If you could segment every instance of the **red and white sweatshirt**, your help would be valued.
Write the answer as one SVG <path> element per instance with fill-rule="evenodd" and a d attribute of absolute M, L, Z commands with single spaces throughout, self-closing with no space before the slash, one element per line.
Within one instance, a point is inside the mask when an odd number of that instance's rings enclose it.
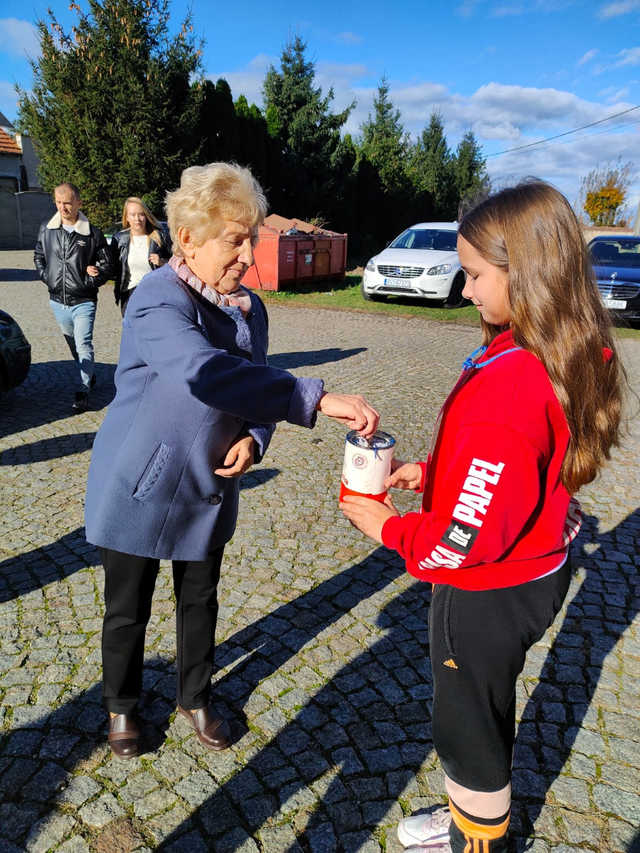
<path fill-rule="evenodd" d="M 542 363 L 531 353 L 516 346 L 510 329 L 496 337 L 472 367 L 465 370 L 442 408 L 432 454 L 425 468 L 422 511 L 389 518 L 382 528 L 383 544 L 397 551 L 405 559 L 408 571 L 418 579 L 470 590 L 483 590 L 517 585 L 553 572 L 565 562 L 569 545 L 581 526 L 579 505 L 561 483 L 560 472 L 570 435 L 567 421 Z"/>

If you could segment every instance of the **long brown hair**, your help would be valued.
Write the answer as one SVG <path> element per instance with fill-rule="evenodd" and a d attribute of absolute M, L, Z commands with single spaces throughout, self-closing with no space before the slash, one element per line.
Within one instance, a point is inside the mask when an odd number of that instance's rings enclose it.
<path fill-rule="evenodd" d="M 568 422 L 570 440 L 561 471 L 562 482 L 570 493 L 594 479 L 609 454 L 611 446 L 618 445 L 622 406 L 624 372 L 614 345 L 610 317 L 601 300 L 580 225 L 567 199 L 552 186 L 535 179 L 530 179 L 489 197 L 463 217 L 458 231 L 487 261 L 508 272 L 508 295 L 511 312 L 511 326 L 515 342 L 536 355 L 545 367 Z M 502 329 L 483 322 L 484 344 L 493 339 Z"/>
<path fill-rule="evenodd" d="M 129 203 L 138 203 L 143 209 L 146 219 L 145 231 L 149 239 L 153 239 L 156 243 L 161 244 L 162 240 L 160 235 L 161 227 L 159 221 L 151 212 L 141 198 L 137 197 L 128 197 L 124 202 L 122 214 L 122 222 L 123 228 L 130 227 L 127 215 L 127 207 Z"/>

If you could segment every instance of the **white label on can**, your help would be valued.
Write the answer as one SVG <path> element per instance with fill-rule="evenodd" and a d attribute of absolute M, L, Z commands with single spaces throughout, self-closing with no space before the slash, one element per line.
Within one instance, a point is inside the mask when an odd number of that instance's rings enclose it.
<path fill-rule="evenodd" d="M 347 488 L 358 493 L 369 495 L 380 494 L 385 491 L 384 482 L 390 473 L 394 446 L 383 448 L 368 448 L 355 445 L 348 441 L 345 445 L 345 454 L 342 475 L 342 481 Z"/>

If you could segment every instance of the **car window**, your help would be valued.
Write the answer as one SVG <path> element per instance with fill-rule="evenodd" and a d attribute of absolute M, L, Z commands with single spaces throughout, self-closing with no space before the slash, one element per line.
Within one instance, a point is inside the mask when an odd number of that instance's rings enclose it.
<path fill-rule="evenodd" d="M 601 266 L 626 267 L 640 267 L 640 239 L 636 240 L 612 241 L 607 240 L 595 241 L 590 244 L 590 251 L 593 264 Z"/>
<path fill-rule="evenodd" d="M 389 248 L 420 249 L 448 251 L 456 251 L 457 232 L 452 230 L 426 229 L 415 229 L 408 229 L 392 241 Z"/>

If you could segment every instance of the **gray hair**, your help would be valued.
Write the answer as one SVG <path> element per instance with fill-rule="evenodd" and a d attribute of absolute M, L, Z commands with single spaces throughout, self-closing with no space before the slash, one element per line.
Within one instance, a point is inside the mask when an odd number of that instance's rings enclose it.
<path fill-rule="evenodd" d="M 267 210 L 267 200 L 260 185 L 249 169 L 234 163 L 216 162 L 205 165 L 189 167 L 182 172 L 179 188 L 166 194 L 165 202 L 168 224 L 175 254 L 182 254 L 178 238 L 178 230 L 182 227 L 187 228 L 196 244 L 201 245 L 209 238 L 221 232 L 223 220 L 237 221 L 254 228 L 263 223 Z"/>

